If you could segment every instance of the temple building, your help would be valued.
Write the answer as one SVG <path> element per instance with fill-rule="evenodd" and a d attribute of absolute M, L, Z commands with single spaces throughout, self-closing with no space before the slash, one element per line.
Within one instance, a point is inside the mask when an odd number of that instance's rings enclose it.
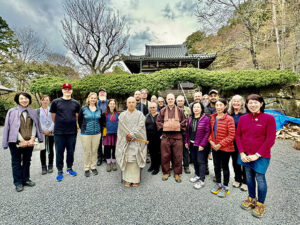
<path fill-rule="evenodd" d="M 162 69 L 175 68 L 184 68 L 189 67 L 203 69 L 207 68 L 217 57 L 217 53 L 211 54 L 203 53 L 205 54 L 189 54 L 186 45 L 182 44 L 177 45 L 146 45 L 145 55 L 139 55 L 141 56 L 133 55 L 125 56 L 123 61 L 131 72 L 132 73 L 151 73 Z"/>

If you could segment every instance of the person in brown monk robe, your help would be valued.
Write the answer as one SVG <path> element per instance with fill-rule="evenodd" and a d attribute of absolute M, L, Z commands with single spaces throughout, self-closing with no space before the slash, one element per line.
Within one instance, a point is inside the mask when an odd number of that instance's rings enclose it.
<path fill-rule="evenodd" d="M 156 121 L 158 131 L 162 130 L 161 145 L 161 162 L 163 174 L 162 180 L 164 181 L 167 180 L 170 175 L 170 161 L 172 155 L 172 162 L 174 170 L 175 181 L 179 183 L 181 182 L 182 167 L 183 149 L 182 132 L 185 131 L 186 125 L 186 120 L 183 111 L 175 105 L 175 98 L 174 94 L 167 94 L 167 106 L 160 111 Z"/>

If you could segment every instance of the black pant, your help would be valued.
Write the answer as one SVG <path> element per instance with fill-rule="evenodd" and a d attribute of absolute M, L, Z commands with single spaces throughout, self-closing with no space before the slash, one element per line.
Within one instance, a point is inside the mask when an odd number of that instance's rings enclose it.
<path fill-rule="evenodd" d="M 211 151 L 211 146 L 209 142 L 208 142 L 204 149 L 206 154 L 206 170 L 208 171 L 209 170 L 208 165 L 208 155 L 211 153 L 212 149 Z"/>
<path fill-rule="evenodd" d="M 205 149 L 201 151 L 199 151 L 199 147 L 198 146 L 194 146 L 193 143 L 190 143 L 189 149 L 190 149 L 195 171 L 195 173 L 199 178 L 200 176 L 200 180 L 204 182 L 205 178 L 206 169 L 206 165 L 207 153 Z"/>
<path fill-rule="evenodd" d="M 98 156 L 98 161 L 102 161 L 103 157 L 102 147 L 102 143 L 103 135 L 101 135 L 100 140 L 100 145 L 99 143 L 97 158 Z"/>
<path fill-rule="evenodd" d="M 62 172 L 64 164 L 63 162 L 64 160 L 64 156 L 65 148 L 67 151 L 67 157 L 66 161 L 67 165 L 67 168 L 72 168 L 74 160 L 74 156 L 76 141 L 77 134 L 67 134 L 63 135 L 55 135 L 54 137 L 56 153 L 56 166 L 59 172 Z"/>
<path fill-rule="evenodd" d="M 190 156 L 189 148 L 188 150 L 185 146 L 184 139 L 185 141 L 185 135 L 183 135 L 183 167 L 185 168 L 189 167 L 189 164 L 190 160 L 188 159 L 192 158 Z"/>
<path fill-rule="evenodd" d="M 49 136 L 47 137 L 49 141 L 49 151 L 50 151 L 48 155 L 48 165 L 53 165 L 54 153 L 53 149 L 54 141 L 54 136 Z M 40 152 L 40 159 L 42 167 L 45 166 L 46 166 L 46 149 L 41 151 Z"/>
<path fill-rule="evenodd" d="M 13 182 L 15 186 L 19 185 L 24 183 L 30 179 L 30 171 L 31 159 L 33 148 L 34 147 L 18 148 L 15 143 L 9 143 L 9 145 L 11 156 L 11 161 L 13 177 Z"/>
<path fill-rule="evenodd" d="M 234 141 L 234 145 L 235 151 L 231 153 L 232 161 L 232 165 L 234 170 L 235 176 L 235 181 L 239 182 L 240 183 L 246 184 L 246 176 L 244 167 L 238 164 L 237 162 L 239 153 L 236 143 Z"/>
<path fill-rule="evenodd" d="M 217 183 L 221 183 L 221 168 L 223 171 L 223 182 L 224 186 L 228 186 L 230 174 L 229 169 L 229 161 L 231 153 L 220 150 L 217 151 L 213 150 L 212 149 L 214 168 L 215 174 Z"/>
<path fill-rule="evenodd" d="M 159 170 L 159 169 L 161 162 L 161 154 L 160 145 L 161 145 L 160 141 L 160 137 L 157 135 L 153 135 L 153 137 L 148 137 L 149 142 L 148 147 L 150 155 L 151 161 L 151 166 L 149 166 L 155 170 Z"/>
<path fill-rule="evenodd" d="M 116 146 L 104 146 L 104 153 L 105 159 L 115 159 L 115 152 Z"/>

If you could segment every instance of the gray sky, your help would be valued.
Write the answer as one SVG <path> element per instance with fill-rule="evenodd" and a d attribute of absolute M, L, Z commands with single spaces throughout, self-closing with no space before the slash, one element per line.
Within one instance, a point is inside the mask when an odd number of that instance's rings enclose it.
<path fill-rule="evenodd" d="M 130 51 L 133 54 L 144 54 L 146 44 L 179 44 L 184 42 L 185 38 L 193 32 L 199 29 L 199 25 L 194 15 L 194 10 L 196 6 L 196 0 L 105 0 L 110 2 L 110 6 L 115 9 L 128 18 L 131 36 L 129 41 Z M 62 8 L 62 0 L 0 0 L 0 14 L 7 22 L 11 28 L 16 28 L 29 26 L 40 35 L 41 39 L 46 39 L 51 49 L 56 52 L 67 54 L 60 32 L 62 32 L 60 21 L 62 19 L 64 12 Z"/>

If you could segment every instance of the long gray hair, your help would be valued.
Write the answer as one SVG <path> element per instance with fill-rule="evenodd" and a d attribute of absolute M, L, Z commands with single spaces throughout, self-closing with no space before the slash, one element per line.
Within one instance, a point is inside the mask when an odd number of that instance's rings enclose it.
<path fill-rule="evenodd" d="M 238 95 L 234 95 L 231 99 L 229 103 L 228 112 L 228 114 L 232 115 L 234 113 L 234 109 L 232 105 L 234 99 L 239 99 L 241 102 L 241 107 L 239 111 L 239 113 L 244 114 L 246 113 L 245 102 L 244 98 L 242 96 Z"/>

